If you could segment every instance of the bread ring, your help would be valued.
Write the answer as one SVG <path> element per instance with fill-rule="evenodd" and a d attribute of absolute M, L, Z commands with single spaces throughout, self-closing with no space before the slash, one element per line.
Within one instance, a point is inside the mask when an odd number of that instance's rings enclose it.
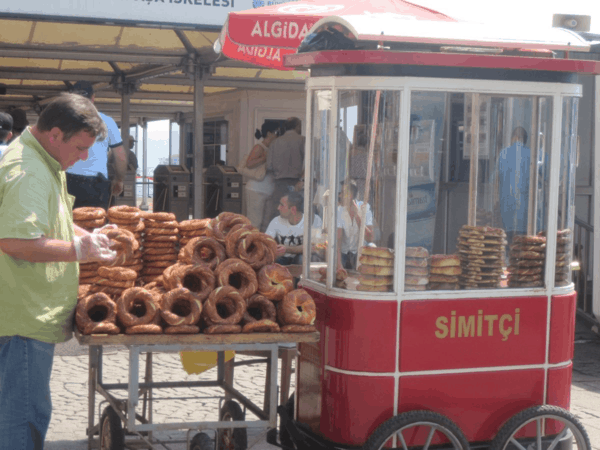
<path fill-rule="evenodd" d="M 112 216 L 109 216 L 108 221 L 109 219 L 109 222 L 116 225 L 120 228 L 129 227 L 135 227 L 140 223 L 140 219 L 119 219 Z"/>
<path fill-rule="evenodd" d="M 124 229 L 133 233 L 137 240 L 137 238 L 136 234 L 138 234 L 142 232 L 145 228 L 144 224 L 142 221 L 138 221 L 133 224 L 129 225 L 118 225 L 119 228 Z"/>
<path fill-rule="evenodd" d="M 163 221 L 174 221 L 177 219 L 176 218 L 175 214 L 166 212 L 143 212 L 142 214 L 142 218 L 146 220 Z"/>
<path fill-rule="evenodd" d="M 199 327 L 194 325 L 179 325 L 177 326 L 169 326 L 165 327 L 164 332 L 166 334 L 197 334 L 201 331 Z"/>
<path fill-rule="evenodd" d="M 150 236 L 155 236 L 159 235 L 166 236 L 174 236 L 179 234 L 179 230 L 176 228 L 150 228 L 146 227 L 145 230 L 146 237 Z"/>
<path fill-rule="evenodd" d="M 237 248 L 239 240 L 246 235 L 254 231 L 258 231 L 251 225 L 239 224 L 232 227 L 225 240 L 225 247 L 228 258 L 239 258 L 239 255 L 237 251 Z"/>
<path fill-rule="evenodd" d="M 81 221 L 74 220 L 74 223 L 79 226 L 86 229 L 90 230 L 96 228 L 101 227 L 105 225 L 106 221 L 103 217 L 99 219 L 85 220 L 86 221 L 81 220 Z"/>
<path fill-rule="evenodd" d="M 144 261 L 172 261 L 173 263 L 177 261 L 177 253 L 173 252 L 172 253 L 158 254 L 145 254 L 143 258 Z"/>
<path fill-rule="evenodd" d="M 528 235 L 515 235 L 512 240 L 512 244 L 524 244 L 528 245 L 535 244 L 545 244 L 546 242 L 546 237 L 544 236 Z"/>
<path fill-rule="evenodd" d="M 225 242 L 225 237 L 232 227 L 238 224 L 251 224 L 250 220 L 246 217 L 242 215 L 234 213 L 228 212 L 221 212 L 216 218 L 212 220 L 210 225 L 215 238 L 221 243 L 224 244 Z"/>
<path fill-rule="evenodd" d="M 106 212 L 103 208 L 97 207 L 81 207 L 73 209 L 73 219 L 76 221 L 82 221 L 102 219 L 106 218 Z"/>
<path fill-rule="evenodd" d="M 117 288 L 109 286 L 105 286 L 95 284 L 90 287 L 90 293 L 99 293 L 101 292 L 106 294 L 114 299 L 118 299 L 121 295 L 122 293 L 125 289 L 121 288 Z"/>
<path fill-rule="evenodd" d="M 130 221 L 139 220 L 141 216 L 141 211 L 139 208 L 125 205 L 118 206 L 114 206 L 108 209 L 107 214 L 109 218 L 114 218 L 118 220 L 126 220 Z"/>
<path fill-rule="evenodd" d="M 178 253 L 175 249 L 175 248 L 171 246 L 172 247 L 154 248 L 144 248 L 143 252 L 142 253 L 142 258 L 146 255 L 155 255 L 172 254 L 177 255 Z"/>
<path fill-rule="evenodd" d="M 77 326 L 80 331 L 85 334 L 86 326 L 88 330 L 93 330 L 99 323 L 110 323 L 115 324 L 116 320 L 116 305 L 105 293 L 92 293 L 78 302 L 75 313 L 75 317 Z"/>
<path fill-rule="evenodd" d="M 293 324 L 291 325 L 285 325 L 281 328 L 281 332 L 286 333 L 302 333 L 315 332 L 317 331 L 315 326 L 311 325 L 299 325 Z"/>
<path fill-rule="evenodd" d="M 207 229 L 195 230 L 191 230 L 185 231 L 180 229 L 179 233 L 182 237 L 183 238 L 188 238 L 190 239 L 194 237 L 198 237 L 203 236 L 212 237 L 212 235 L 209 228 L 205 228 Z"/>
<path fill-rule="evenodd" d="M 186 288 L 196 295 L 198 299 L 202 302 L 208 298 L 209 294 L 214 290 L 216 282 L 215 276 L 213 272 L 208 266 L 201 264 L 193 266 L 187 266 L 181 273 L 180 279 L 183 287 Z"/>
<path fill-rule="evenodd" d="M 143 282 L 148 283 L 156 281 L 161 281 L 162 279 L 162 275 L 143 275 L 143 273 L 141 278 Z"/>
<path fill-rule="evenodd" d="M 137 325 L 125 328 L 125 334 L 162 334 L 163 330 L 159 325 L 150 323 L 151 324 Z"/>
<path fill-rule="evenodd" d="M 112 280 L 125 281 L 133 281 L 137 278 L 137 274 L 133 270 L 127 269 L 123 267 L 110 267 L 102 266 L 98 268 L 97 272 L 99 276 L 108 279 Z"/>
<path fill-rule="evenodd" d="M 126 289 L 134 286 L 134 282 L 133 280 L 129 281 L 119 281 L 102 278 L 101 278 L 95 283 L 99 285 L 100 285 Z"/>
<path fill-rule="evenodd" d="M 181 280 L 181 274 L 180 270 L 188 266 L 180 263 L 176 263 L 168 267 L 162 272 L 164 285 L 167 290 L 169 291 L 177 288 L 182 287 Z"/>
<path fill-rule="evenodd" d="M 162 275 L 166 268 L 162 267 L 150 267 L 144 266 L 144 267 L 141 272 L 142 275 Z"/>
<path fill-rule="evenodd" d="M 144 236 L 144 242 L 169 242 L 173 243 L 177 242 L 179 238 L 178 237 L 177 235 L 169 235 L 151 234 L 147 234 L 147 232 Z"/>
<path fill-rule="evenodd" d="M 162 221 L 148 220 L 144 220 L 143 223 L 148 230 L 157 228 L 160 229 L 178 229 L 178 223 L 176 220 L 170 221 Z"/>
<path fill-rule="evenodd" d="M 102 277 L 97 276 L 82 277 L 80 276 L 79 280 L 79 284 L 88 284 L 92 285 L 97 283 L 96 282 Z"/>
<path fill-rule="evenodd" d="M 359 282 L 364 285 L 379 286 L 392 286 L 394 277 L 392 276 L 383 276 L 363 275 L 361 274 L 358 278 Z M 416 283 L 411 283 L 414 284 Z"/>
<path fill-rule="evenodd" d="M 210 224 L 210 219 L 189 219 L 191 220 L 186 220 L 179 222 L 179 229 L 183 231 L 200 230 L 208 228 Z"/>
<path fill-rule="evenodd" d="M 164 321 L 171 326 L 186 325 L 194 325 L 199 321 L 201 314 L 203 308 L 201 302 L 196 295 L 185 288 L 178 288 L 168 292 L 164 296 L 161 303 L 161 315 Z"/>
<path fill-rule="evenodd" d="M 175 247 L 175 243 L 173 242 L 151 241 L 144 241 L 143 245 L 145 250 L 149 249 L 150 248 L 169 248 L 174 249 Z"/>
<path fill-rule="evenodd" d="M 240 322 L 246 309 L 246 303 L 240 293 L 230 286 L 224 286 L 216 289 L 210 294 L 204 304 L 203 315 L 211 325 L 234 325 Z M 235 309 L 232 314 L 225 316 L 229 312 L 217 307 L 226 301 L 233 302 Z"/>
<path fill-rule="evenodd" d="M 394 254 L 392 250 L 388 248 L 380 247 L 376 247 L 364 246 L 361 250 L 362 255 L 372 256 L 380 258 L 392 259 L 394 258 Z M 410 247 L 406 249 L 408 253 L 408 250 Z"/>
<path fill-rule="evenodd" d="M 405 266 L 422 267 L 428 267 L 429 263 L 427 258 L 406 258 L 405 261 Z"/>
<path fill-rule="evenodd" d="M 147 261 L 144 263 L 145 267 L 152 268 L 163 268 L 163 269 L 172 265 L 176 263 L 176 260 L 172 260 L 162 261 L 158 260 L 160 261 Z"/>
<path fill-rule="evenodd" d="M 361 255 L 359 259 L 359 263 L 363 264 L 375 266 L 380 266 L 393 267 L 394 263 L 394 259 L 384 258 L 379 258 L 374 256 L 366 255 Z"/>
<path fill-rule="evenodd" d="M 390 276 L 394 274 L 394 267 L 374 266 L 362 264 L 358 267 L 358 272 L 362 274 L 369 275 L 386 276 Z M 414 275 L 427 275 L 428 273 L 427 268 L 419 268 L 407 266 L 404 270 L 407 274 L 414 269 L 419 271 L 419 273 L 410 273 Z"/>
<path fill-rule="evenodd" d="M 143 325 L 151 323 L 158 312 L 158 308 L 155 301 L 155 297 L 150 292 L 143 288 L 139 287 L 134 287 L 125 290 L 117 302 L 117 316 L 119 320 L 125 327 L 129 327 L 137 325 Z"/>
<path fill-rule="evenodd" d="M 391 286 L 376 286 L 370 285 L 358 284 L 356 288 L 358 291 L 379 292 L 390 292 L 391 288 Z M 407 285 L 406 287 L 405 285 L 405 290 L 412 290 L 408 288 L 410 288 L 417 287 L 415 288 L 420 288 L 422 287 L 424 289 L 417 289 L 420 290 L 424 290 L 425 286 L 417 286 Z"/>
<path fill-rule="evenodd" d="M 281 301 L 288 292 L 292 291 L 294 287 L 293 278 L 291 274 L 287 268 L 279 264 L 270 264 L 261 268 L 257 274 L 258 292 L 268 299 L 274 301 Z"/>
<path fill-rule="evenodd" d="M 267 319 L 263 319 L 257 321 L 245 324 L 242 328 L 242 332 L 245 333 L 268 332 L 280 332 L 280 328 L 278 324 L 272 320 Z"/>
<path fill-rule="evenodd" d="M 239 259 L 247 263 L 255 270 L 259 270 L 266 265 L 271 264 L 275 261 L 275 257 L 277 250 L 277 242 L 272 238 L 264 233 L 256 232 L 243 235 L 238 243 L 237 252 L 239 255 Z"/>
<path fill-rule="evenodd" d="M 297 289 L 288 293 L 281 302 L 278 303 L 277 308 L 279 322 L 285 325 L 289 325 L 293 324 L 298 325 L 310 325 L 314 322 L 316 315 L 316 306 L 314 301 L 308 292 L 303 289 Z"/>
<path fill-rule="evenodd" d="M 216 325 L 212 325 L 205 328 L 203 332 L 206 334 L 236 334 L 241 332 L 243 328 L 239 325 L 223 324 L 218 324 Z"/>
<path fill-rule="evenodd" d="M 232 258 L 221 263 L 216 267 L 215 272 L 219 286 L 233 286 L 243 298 L 247 298 L 257 292 L 258 284 L 256 274 L 250 266 L 244 262 L 238 259 Z"/>
<path fill-rule="evenodd" d="M 86 326 L 82 333 L 85 335 L 100 334 L 105 334 L 114 335 L 120 333 L 120 329 L 116 324 L 105 322 L 96 323 L 90 324 Z"/>
<path fill-rule="evenodd" d="M 191 239 L 179 253 L 179 260 L 187 264 L 207 264 L 212 271 L 222 262 L 226 260 L 226 252 L 224 247 L 218 241 L 213 238 L 207 237 L 200 237 Z"/>
<path fill-rule="evenodd" d="M 123 262 L 132 257 L 134 251 L 139 248 L 139 244 L 131 232 L 121 229 L 105 229 L 100 231 L 100 233 L 104 234 L 112 241 L 110 248 L 117 250 L 117 257 L 109 264 L 102 264 L 105 265 L 120 266 Z"/>
<path fill-rule="evenodd" d="M 243 315 L 243 322 L 247 324 L 266 319 L 275 322 L 277 317 L 276 308 L 273 302 L 269 300 L 261 294 L 256 294 L 247 299 L 247 303 L 246 310 Z"/>

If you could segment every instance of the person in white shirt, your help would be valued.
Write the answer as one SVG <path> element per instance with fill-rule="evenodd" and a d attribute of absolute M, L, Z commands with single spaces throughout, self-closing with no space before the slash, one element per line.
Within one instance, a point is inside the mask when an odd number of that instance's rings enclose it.
<path fill-rule="evenodd" d="M 12 136 L 13 122 L 12 116 L 8 113 L 0 112 L 0 156 L 8 146 L 8 142 L 9 142 Z"/>
<path fill-rule="evenodd" d="M 108 208 L 111 193 L 117 197 L 123 190 L 123 180 L 126 174 L 128 158 L 124 148 L 118 126 L 111 117 L 99 112 L 108 129 L 108 134 L 105 140 L 96 142 L 89 150 L 89 156 L 85 161 L 81 160 L 66 171 L 68 193 L 75 196 L 74 208 L 83 207 L 97 207 Z M 80 81 L 74 85 L 74 93 L 81 95 L 94 102 L 95 97 L 92 83 Z M 115 178 L 112 184 L 108 177 L 108 164 L 109 152 L 113 152 L 115 164 Z"/>
<path fill-rule="evenodd" d="M 356 200 L 358 189 L 357 183 L 353 180 L 347 180 L 342 186 L 340 194 L 340 203 L 337 209 L 337 216 L 338 268 L 352 269 L 356 269 L 360 229 L 362 220 L 361 213 L 361 205 L 364 203 Z M 373 238 L 373 216 L 370 205 L 366 204 L 365 221 L 365 241 L 371 241 Z"/>
<path fill-rule="evenodd" d="M 279 246 L 279 251 L 285 251 L 286 252 L 275 261 L 279 264 L 285 265 L 296 264 L 301 264 L 302 260 L 304 232 L 304 202 L 303 195 L 298 192 L 292 192 L 282 197 L 278 207 L 279 215 L 272 220 L 267 228 L 265 233 L 275 239 Z"/>

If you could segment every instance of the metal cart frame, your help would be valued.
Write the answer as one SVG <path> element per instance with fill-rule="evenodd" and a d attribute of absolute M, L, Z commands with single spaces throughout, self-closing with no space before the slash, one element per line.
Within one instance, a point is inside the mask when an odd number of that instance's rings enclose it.
<path fill-rule="evenodd" d="M 124 430 L 139 435 L 139 440 L 128 440 L 127 444 L 157 448 L 154 444 L 163 445 L 152 437 L 153 431 L 188 429 L 186 441 L 169 441 L 175 443 L 186 442 L 189 448 L 191 430 L 245 428 L 275 428 L 277 421 L 277 386 L 279 345 L 285 343 L 316 342 L 319 338 L 318 333 L 298 334 L 283 334 L 181 335 L 177 336 L 169 335 L 94 335 L 86 336 L 75 333 L 80 344 L 89 346 L 88 427 L 88 449 L 97 448 L 94 436 L 100 435 L 100 423 L 95 423 L 96 393 L 100 394 L 112 407 L 124 425 Z M 183 388 L 187 387 L 219 387 L 224 390 L 226 399 L 235 399 L 261 419 L 252 421 L 238 420 L 231 421 L 185 422 L 162 424 L 153 423 L 152 410 L 152 390 L 160 388 Z M 154 382 L 152 376 L 152 353 L 173 353 L 183 351 L 218 351 L 216 380 Z M 233 386 L 233 365 L 243 365 L 267 362 L 265 402 L 262 408 L 254 403 Z M 108 383 L 103 380 L 103 345 L 122 345 L 129 348 L 128 383 Z M 229 364 L 224 361 L 224 353 L 227 349 L 267 358 Z M 145 381 L 140 382 L 140 353 L 147 353 L 145 368 Z M 118 399 L 111 391 L 126 389 L 127 399 Z M 135 413 L 141 399 L 143 403 L 142 415 Z"/>

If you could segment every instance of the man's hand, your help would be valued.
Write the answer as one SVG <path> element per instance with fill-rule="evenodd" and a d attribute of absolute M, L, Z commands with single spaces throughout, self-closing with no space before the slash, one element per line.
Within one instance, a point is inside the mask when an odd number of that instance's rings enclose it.
<path fill-rule="evenodd" d="M 276 257 L 283 256 L 286 252 L 286 246 L 282 245 L 277 245 L 276 256 Z"/>
<path fill-rule="evenodd" d="M 110 240 L 105 234 L 93 234 L 91 233 L 83 236 L 75 236 L 74 241 L 75 250 L 77 255 L 77 260 L 80 262 L 109 262 L 115 259 L 117 255 L 117 252 L 109 248 Z"/>
<path fill-rule="evenodd" d="M 112 193 L 115 197 L 116 196 L 120 195 L 123 191 L 124 188 L 123 181 L 119 181 L 115 180 L 116 181 L 113 181 L 112 189 Z"/>

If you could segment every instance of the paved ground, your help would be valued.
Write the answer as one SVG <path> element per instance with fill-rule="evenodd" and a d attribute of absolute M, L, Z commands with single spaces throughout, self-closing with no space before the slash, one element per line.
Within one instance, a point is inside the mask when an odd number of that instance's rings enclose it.
<path fill-rule="evenodd" d="M 88 393 L 87 388 L 88 365 L 87 347 L 80 347 L 74 339 L 57 347 L 52 380 L 52 387 L 54 411 L 45 446 L 45 450 L 87 450 L 86 434 Z M 582 323 L 578 323 L 575 341 L 575 352 L 571 401 L 571 410 L 584 424 L 590 436 L 593 450 L 600 450 L 600 337 L 592 332 Z M 160 397 L 171 396 L 181 399 L 167 401 L 156 400 L 157 410 L 154 417 L 154 423 L 168 423 L 197 420 L 217 420 L 218 400 L 213 398 L 204 398 L 208 395 L 222 395 L 221 389 L 210 392 L 195 389 L 187 390 L 185 395 L 192 398 L 181 398 L 181 390 L 166 389 L 160 391 Z M 213 372 L 190 376 L 183 371 L 178 354 L 154 354 L 154 373 L 156 381 L 199 379 L 214 379 Z M 263 364 L 236 369 L 244 371 L 244 375 L 236 374 L 237 388 L 257 404 L 262 404 L 265 368 Z M 127 382 L 128 353 L 120 347 L 105 349 L 105 379 L 115 382 Z M 186 438 L 184 432 L 164 432 L 155 435 L 166 444 L 158 447 L 173 450 L 186 450 L 185 444 L 172 442 Z M 253 431 L 248 433 L 248 448 L 255 450 L 267 450 L 277 448 L 265 443 L 265 431 Z M 97 407 L 97 417 L 101 408 Z M 292 391 L 294 381 L 292 376 Z"/>

